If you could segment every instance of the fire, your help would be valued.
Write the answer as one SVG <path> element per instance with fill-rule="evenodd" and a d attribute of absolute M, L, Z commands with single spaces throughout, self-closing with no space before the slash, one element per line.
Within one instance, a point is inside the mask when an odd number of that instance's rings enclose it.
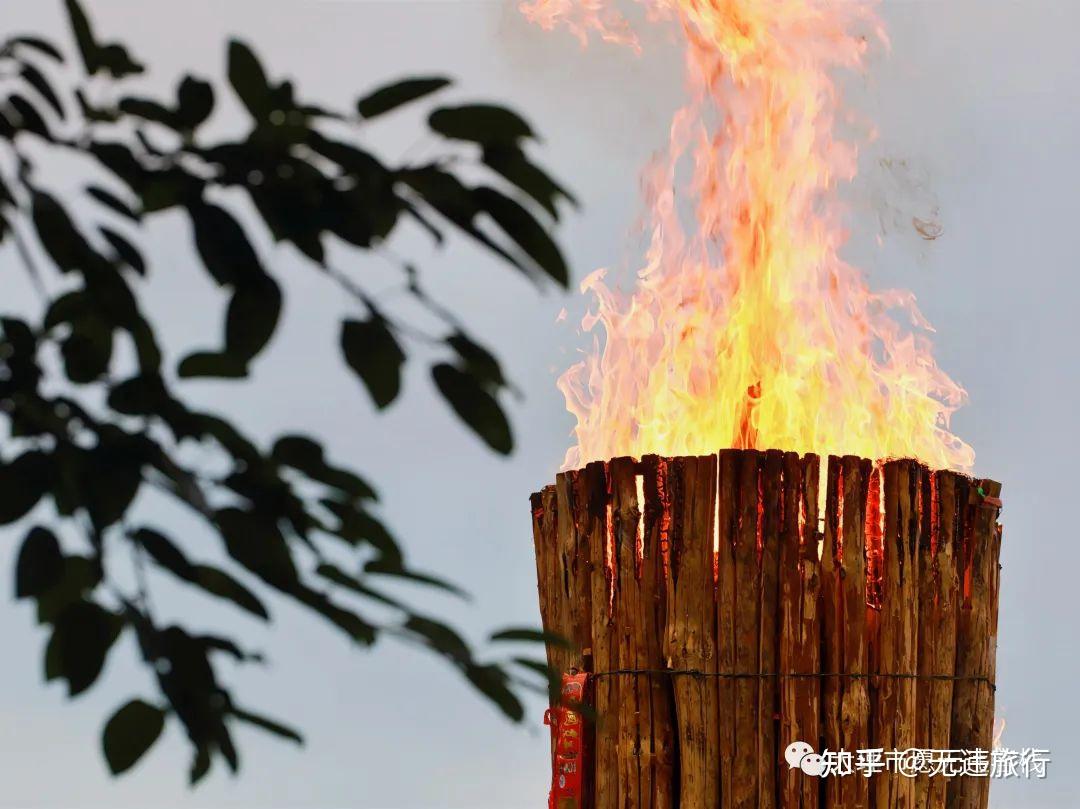
<path fill-rule="evenodd" d="M 834 72 L 862 68 L 870 46 L 886 40 L 871 0 L 644 0 L 650 20 L 675 21 L 684 35 L 690 100 L 673 117 L 667 151 L 643 175 L 652 237 L 634 289 L 627 294 L 606 282 L 604 269 L 592 273 L 580 286 L 596 300 L 582 327 L 594 334 L 592 349 L 558 381 L 576 421 L 577 445 L 566 454 L 566 468 L 618 456 L 705 454 L 722 447 L 767 448 L 879 458 L 914 457 L 936 468 L 970 469 L 973 449 L 949 431 L 949 419 L 966 394 L 934 361 L 926 323 L 909 292 L 871 290 L 861 272 L 839 257 L 846 238 L 838 189 L 856 175 L 857 145 L 834 135 L 844 113 Z M 634 29 L 614 0 L 525 0 L 523 13 L 546 29 L 563 23 L 585 43 L 591 35 L 640 48 Z"/>

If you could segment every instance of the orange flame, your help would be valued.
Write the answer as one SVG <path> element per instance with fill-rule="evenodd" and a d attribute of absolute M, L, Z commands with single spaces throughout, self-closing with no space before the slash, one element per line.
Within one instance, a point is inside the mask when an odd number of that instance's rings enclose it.
<path fill-rule="evenodd" d="M 969 469 L 974 450 L 949 431 L 949 418 L 966 393 L 935 364 L 927 334 L 931 330 L 908 291 L 871 291 L 861 273 L 838 256 L 846 238 L 837 188 L 856 175 L 857 148 L 833 135 L 842 106 L 833 71 L 859 69 L 872 42 L 886 40 L 871 0 L 644 0 L 652 19 L 675 19 L 685 36 L 691 100 L 673 116 L 668 152 L 645 170 L 652 239 L 631 295 L 606 285 L 604 269 L 589 275 L 580 287 L 596 296 L 596 307 L 582 322 L 586 331 L 601 327 L 590 352 L 560 378 L 559 385 L 576 420 L 577 445 L 565 457 L 566 468 L 618 456 L 703 454 L 723 447 L 766 448 L 878 458 L 915 457 L 936 468 Z M 613 0 L 525 0 L 523 13 L 546 29 L 564 23 L 585 43 L 591 35 L 639 48 L 634 31 Z M 896 314 L 905 314 L 912 328 L 903 327 Z"/>

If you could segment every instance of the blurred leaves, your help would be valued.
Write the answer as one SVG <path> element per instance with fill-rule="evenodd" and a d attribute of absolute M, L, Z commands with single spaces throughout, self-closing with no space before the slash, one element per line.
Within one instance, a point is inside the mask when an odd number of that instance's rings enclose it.
<path fill-rule="evenodd" d="M 104 754 L 111 773 L 116 776 L 131 768 L 154 744 L 164 728 L 165 712 L 160 709 L 141 700 L 134 699 L 122 706 L 108 721 L 104 729 L 102 742 Z"/>
<path fill-rule="evenodd" d="M 513 449 L 513 440 L 508 420 L 500 405 L 481 378 L 474 373 L 446 363 L 439 363 L 432 368 L 432 376 L 439 391 L 457 414 L 492 449 L 501 454 L 509 454 Z"/>
<path fill-rule="evenodd" d="M 432 130 L 448 138 L 470 141 L 485 145 L 516 145 L 519 140 L 535 137 L 532 129 L 517 113 L 502 106 L 473 104 L 465 106 L 439 108 L 430 114 L 429 125 Z"/>
<path fill-rule="evenodd" d="M 0 452 L 0 522 L 22 537 L 13 570 L 15 590 L 47 632 L 43 674 L 75 697 L 95 685 L 125 631 L 157 685 L 159 699 L 130 699 L 105 724 L 101 746 L 112 774 L 133 768 L 172 720 L 181 725 L 191 745 L 190 782 L 198 784 L 218 761 L 234 772 L 241 766 L 231 727 L 240 722 L 297 744 L 301 734 L 282 721 L 237 706 L 215 662 L 260 663 L 263 657 L 230 638 L 159 620 L 153 597 L 163 580 L 214 598 L 219 605 L 261 622 L 270 620 L 270 597 L 287 600 L 365 648 L 384 635 L 420 646 L 457 670 L 474 689 L 511 720 L 522 718 L 519 670 L 537 676 L 536 664 L 521 658 L 488 662 L 453 628 L 412 608 L 415 588 L 465 598 L 455 584 L 416 568 L 378 514 L 375 487 L 310 436 L 287 432 L 264 446 L 233 420 L 188 403 L 187 379 L 246 381 L 281 329 L 289 292 L 308 284 L 331 284 L 342 309 L 334 314 L 341 355 L 379 411 L 399 400 L 409 361 L 427 365 L 447 409 L 495 452 L 510 453 L 514 440 L 502 400 L 515 389 L 496 355 L 420 283 L 420 271 L 389 244 L 405 221 L 442 249 L 455 233 L 542 289 L 568 285 L 567 265 L 550 231 L 571 195 L 527 154 L 538 137 L 519 114 L 499 105 L 442 106 L 428 114 L 423 155 L 383 158 L 366 143 L 367 128 L 399 109 L 427 112 L 426 101 L 450 90 L 451 80 L 437 76 L 403 77 L 360 95 L 354 110 L 339 111 L 305 100 L 291 80 L 275 77 L 246 42 L 228 42 L 226 75 L 215 81 L 184 74 L 168 93 L 153 94 L 126 81 L 145 69 L 125 44 L 101 39 L 79 1 L 65 0 L 78 59 L 48 37 L 22 34 L 0 44 L 0 238 L 43 299 L 40 322 L 15 313 L 0 317 L 0 411 L 8 427 Z M 217 335 L 185 334 L 179 353 L 162 352 L 156 325 L 142 314 L 146 278 L 193 270 L 212 282 L 224 307 Z M 194 245 L 190 255 L 163 257 L 150 227 L 161 213 L 186 222 Z M 69 164 L 81 190 L 78 198 L 50 186 L 37 164 L 43 152 Z M 239 102 L 248 122 L 239 133 L 219 135 L 213 114 L 230 96 Z M 149 519 L 165 501 L 180 505 L 198 521 L 181 534 Z M 396 284 L 375 279 L 365 259 L 374 256 L 400 271 Z M 300 267 L 287 282 L 278 266 L 282 251 L 293 251 Z M 539 641 L 537 634 L 517 629 L 495 634 L 492 641 Z"/>
<path fill-rule="evenodd" d="M 376 315 L 366 321 L 346 320 L 342 325 L 341 346 L 346 362 L 364 383 L 376 406 L 381 409 L 392 403 L 399 393 L 401 382 L 401 369 L 406 359 L 405 355 L 386 322 Z"/>
<path fill-rule="evenodd" d="M 442 89 L 451 83 L 449 79 L 437 77 L 407 79 L 382 87 L 362 98 L 357 103 L 357 112 L 363 118 L 373 118 Z"/>

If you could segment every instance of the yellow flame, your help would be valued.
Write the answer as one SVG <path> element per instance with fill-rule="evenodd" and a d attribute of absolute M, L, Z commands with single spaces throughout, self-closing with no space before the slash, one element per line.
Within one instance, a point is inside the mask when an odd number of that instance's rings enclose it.
<path fill-rule="evenodd" d="M 580 288 L 596 297 L 582 327 L 595 331 L 592 349 L 558 381 L 576 421 L 577 445 L 566 454 L 566 468 L 621 455 L 709 453 L 723 447 L 755 447 L 870 457 L 915 457 L 937 468 L 969 469 L 974 451 L 949 431 L 949 419 L 966 394 L 934 361 L 925 322 L 909 292 L 871 290 L 860 271 L 839 258 L 846 237 L 837 189 L 856 175 L 857 148 L 833 134 L 843 106 L 833 72 L 861 68 L 871 43 L 886 41 L 871 0 L 644 0 L 652 19 L 676 20 L 684 35 L 691 100 L 673 116 L 667 153 L 647 168 L 644 178 L 651 225 L 651 242 L 633 292 L 625 294 L 606 283 L 603 269 L 586 278 Z M 614 0 L 526 0 L 523 13 L 546 29 L 562 23 L 585 43 L 591 34 L 639 48 L 637 37 Z"/>

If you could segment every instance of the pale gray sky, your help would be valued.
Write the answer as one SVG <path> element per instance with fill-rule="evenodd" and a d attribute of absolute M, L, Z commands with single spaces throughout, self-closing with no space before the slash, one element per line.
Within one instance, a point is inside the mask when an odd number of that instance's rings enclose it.
<path fill-rule="evenodd" d="M 1080 163 L 1080 6 L 1070 0 L 929 0 L 884 4 L 893 49 L 853 91 L 880 126 L 881 138 L 866 154 L 851 223 L 854 237 L 846 256 L 867 270 L 874 286 L 908 286 L 936 327 L 939 361 L 971 394 L 953 426 L 978 452 L 977 472 L 1003 480 L 1005 503 L 998 706 L 1007 723 L 1004 744 L 1050 748 L 1056 760 L 1046 781 L 997 783 L 990 804 L 1005 809 L 1080 805 L 1075 682 L 1080 674 L 1074 607 L 1080 548 L 1071 518 L 1080 393 L 1076 356 Z M 538 704 L 524 728 L 509 725 L 443 665 L 387 643 L 370 655 L 347 648 L 338 635 L 280 601 L 269 629 L 159 582 L 160 600 L 209 625 L 228 615 L 228 627 L 271 656 L 271 667 L 224 673 L 247 703 L 303 727 L 308 743 L 302 752 L 259 733 L 239 730 L 245 764 L 238 780 L 217 771 L 194 793 L 185 788 L 187 743 L 175 726 L 131 775 L 112 781 L 98 750 L 103 719 L 133 692 L 153 693 L 129 646 L 114 651 L 100 685 L 73 703 L 40 679 L 44 634 L 34 627 L 31 607 L 12 602 L 9 579 L 0 579 L 0 631 L 6 642 L 0 681 L 0 806 L 205 807 L 525 808 L 546 801 L 549 750 Z M 538 623 L 527 495 L 552 478 L 566 448 L 571 422 L 552 383 L 580 343 L 572 329 L 553 323 L 565 304 L 574 322 L 584 303 L 577 296 L 537 295 L 520 277 L 459 243 L 440 256 L 420 239 L 405 238 L 395 248 L 418 259 L 435 291 L 466 316 L 480 336 L 495 343 L 526 399 L 512 407 L 519 451 L 508 460 L 489 455 L 435 399 L 423 363 L 410 368 L 401 403 L 377 416 L 334 348 L 340 298 L 286 250 L 264 252 L 291 290 L 284 327 L 248 388 L 204 384 L 197 393 L 209 405 L 223 401 L 260 436 L 301 429 L 326 439 L 336 459 L 356 466 L 379 484 L 387 518 L 418 561 L 463 583 L 477 597 L 472 605 L 432 599 L 430 608 L 467 627 L 479 641 L 492 626 Z M 637 214 L 638 169 L 664 138 L 682 89 L 678 51 L 660 39 L 641 57 L 603 45 L 584 51 L 567 36 L 533 30 L 504 2 L 96 1 L 88 3 L 101 35 L 130 42 L 154 69 L 148 86 L 171 86 L 182 69 L 219 79 L 226 38 L 237 33 L 253 43 L 274 71 L 294 76 L 304 94 L 346 107 L 362 89 L 408 73 L 445 73 L 458 79 L 451 99 L 504 99 L 526 114 L 545 138 L 537 155 L 576 191 L 585 205 L 560 231 L 576 276 L 632 258 L 625 237 Z M 187 266 L 190 242 L 177 219 L 156 224 L 149 303 L 176 348 L 217 327 L 221 303 Z M 5 0 L 2 32 L 40 31 L 67 36 L 58 0 Z M 372 132 L 389 156 L 412 146 L 420 120 L 407 114 Z M 926 244 L 905 223 L 938 205 L 945 236 Z M 35 305 L 4 254 L 6 307 Z M 214 544 L 181 514 L 163 513 L 166 524 L 210 553 Z M 0 547 L 0 570 L 11 570 L 16 533 Z M 881 158 L 908 161 L 901 177 L 880 167 Z M 355 271 L 384 272 L 373 257 Z"/>

